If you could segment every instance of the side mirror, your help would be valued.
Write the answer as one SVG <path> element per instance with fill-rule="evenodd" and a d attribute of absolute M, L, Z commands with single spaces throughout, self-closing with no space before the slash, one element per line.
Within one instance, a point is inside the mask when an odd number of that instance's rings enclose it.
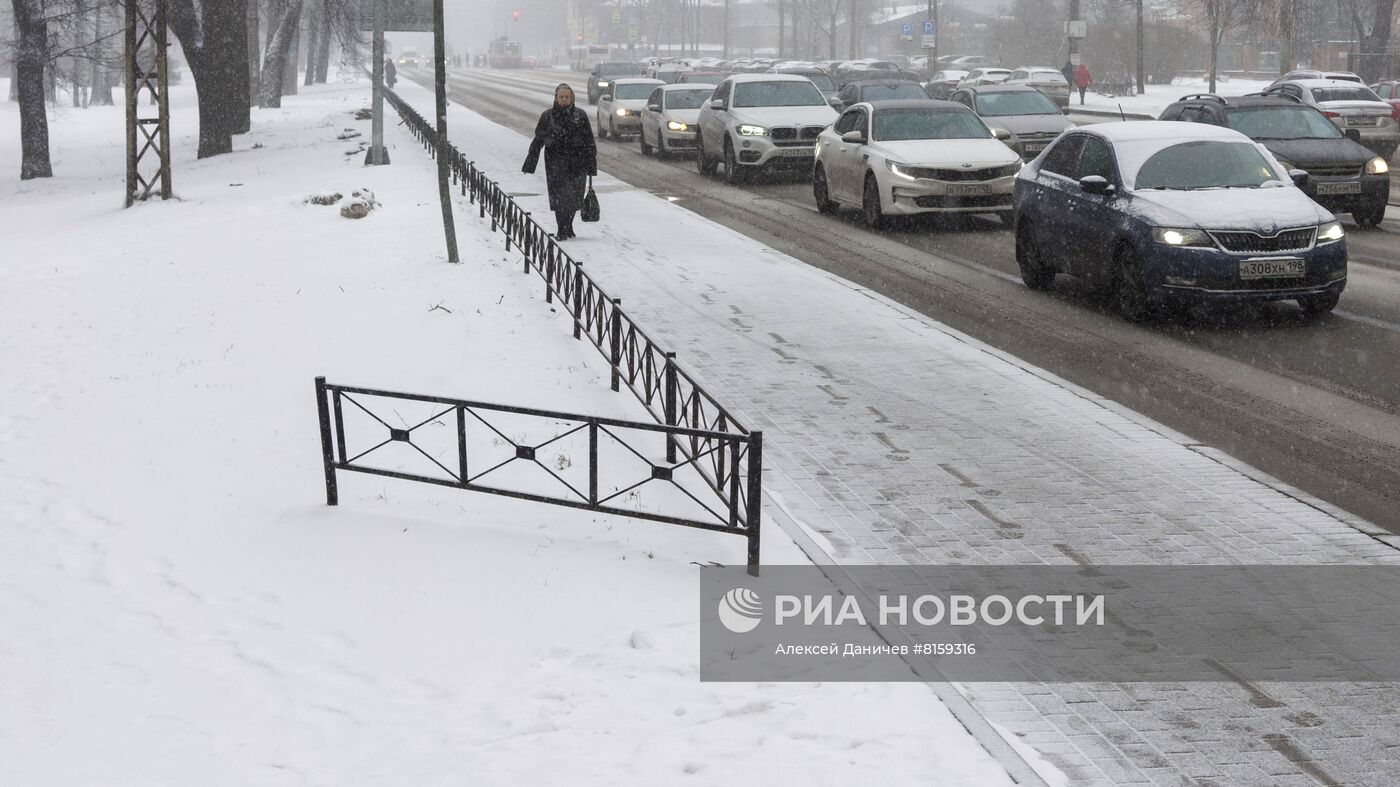
<path fill-rule="evenodd" d="M 995 138 L 1004 142 L 1010 139 L 1011 135 L 1008 130 L 1001 128 L 993 127 L 991 130 Z"/>
<path fill-rule="evenodd" d="M 661 108 L 659 104 L 653 104 L 648 104 L 647 110 L 651 112 L 660 112 Z"/>
<path fill-rule="evenodd" d="M 1097 195 L 1106 195 L 1111 193 L 1115 189 L 1103 176 L 1091 175 L 1083 178 L 1079 181 L 1081 190 L 1087 193 Z"/>
<path fill-rule="evenodd" d="M 1300 169 L 1291 169 L 1288 174 L 1294 185 L 1300 188 L 1305 188 L 1309 181 L 1310 177 L 1308 172 Z"/>
<path fill-rule="evenodd" d="M 724 111 L 726 107 L 724 99 L 714 99 L 710 101 L 708 105 L 711 110 L 720 111 Z"/>
<path fill-rule="evenodd" d="M 1349 128 L 1344 130 L 1344 136 L 1349 139 L 1355 142 L 1361 142 L 1361 134 L 1359 130 L 1354 128 Z"/>
<path fill-rule="evenodd" d="M 843 133 L 841 138 L 843 142 L 855 144 L 865 144 L 866 140 L 865 133 L 860 130 L 854 130 Z"/>
<path fill-rule="evenodd" d="M 841 106 L 842 102 L 837 96 L 833 95 L 827 99 L 827 103 L 834 108 L 838 108 Z"/>

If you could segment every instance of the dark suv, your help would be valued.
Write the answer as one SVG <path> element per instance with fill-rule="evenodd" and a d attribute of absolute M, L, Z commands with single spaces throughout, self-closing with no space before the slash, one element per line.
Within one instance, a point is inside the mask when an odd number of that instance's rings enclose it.
<path fill-rule="evenodd" d="M 595 66 L 590 72 L 587 89 L 587 99 L 589 104 L 596 104 L 601 94 L 605 92 L 614 79 L 632 77 L 640 77 L 644 75 L 643 67 L 639 63 L 625 62 L 603 62 Z"/>
<path fill-rule="evenodd" d="M 1269 96 L 1222 97 L 1211 94 L 1186 95 L 1165 109 L 1159 120 L 1204 123 L 1232 128 L 1262 144 L 1287 168 L 1304 170 L 1310 175 L 1302 187 L 1306 194 L 1333 213 L 1350 213 L 1358 225 L 1365 227 L 1379 224 L 1385 213 L 1389 189 L 1388 167 L 1385 161 L 1360 144 L 1350 132 L 1345 133 L 1315 109 L 1292 100 Z"/>

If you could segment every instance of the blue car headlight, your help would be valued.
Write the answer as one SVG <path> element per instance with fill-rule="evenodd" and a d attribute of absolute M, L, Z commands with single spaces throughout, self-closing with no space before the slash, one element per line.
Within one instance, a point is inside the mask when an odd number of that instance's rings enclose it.
<path fill-rule="evenodd" d="M 1196 229 L 1172 228 L 1157 227 L 1153 229 L 1154 240 L 1165 245 L 1180 247 L 1197 247 L 1214 248 L 1215 245 L 1209 234 L 1202 230 Z"/>

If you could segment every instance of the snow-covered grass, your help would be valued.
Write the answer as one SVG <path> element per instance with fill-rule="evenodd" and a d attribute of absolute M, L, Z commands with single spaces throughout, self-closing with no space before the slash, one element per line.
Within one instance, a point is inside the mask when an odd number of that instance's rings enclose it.
<path fill-rule="evenodd" d="M 608 391 L 606 370 L 593 348 L 571 339 L 564 321 L 474 212 L 457 211 L 462 266 L 446 265 L 430 159 L 391 121 L 392 167 L 363 168 L 358 148 L 370 125 L 350 113 L 367 103 L 363 83 L 307 88 L 280 110 L 261 111 L 233 154 L 196 162 L 191 86 L 173 88 L 176 200 L 122 210 L 123 131 L 121 107 L 51 112 L 54 179 L 19 182 L 17 107 L 0 103 L 0 505 L 0 770 L 6 784 L 122 784 L 771 784 L 1003 784 L 1007 777 L 922 684 L 699 684 L 695 563 L 742 561 L 742 539 L 363 476 L 342 476 L 340 508 L 323 506 L 313 379 L 640 419 L 636 402 Z M 381 207 L 359 222 L 304 201 L 310 193 L 370 188 Z M 765 531 L 765 562 L 800 563 L 804 558 L 776 526 Z"/>

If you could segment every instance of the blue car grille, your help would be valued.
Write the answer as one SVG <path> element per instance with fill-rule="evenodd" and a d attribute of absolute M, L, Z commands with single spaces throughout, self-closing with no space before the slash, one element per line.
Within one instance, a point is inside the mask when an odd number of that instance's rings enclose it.
<path fill-rule="evenodd" d="M 1256 253 L 1302 251 L 1307 249 L 1312 245 L 1316 228 L 1306 228 L 1283 231 L 1272 237 L 1267 237 L 1251 231 L 1219 231 L 1210 233 L 1225 251 L 1241 253 Z"/>

